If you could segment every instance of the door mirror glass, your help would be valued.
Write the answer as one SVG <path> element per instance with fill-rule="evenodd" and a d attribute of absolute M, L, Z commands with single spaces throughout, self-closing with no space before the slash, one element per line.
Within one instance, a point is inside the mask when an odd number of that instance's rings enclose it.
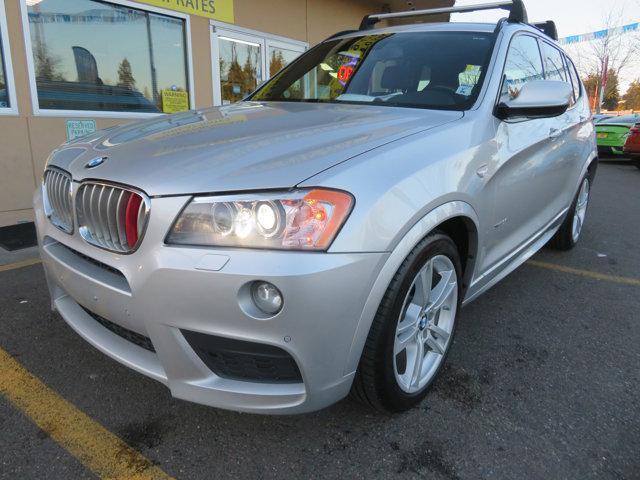
<path fill-rule="evenodd" d="M 520 118 L 542 118 L 558 116 L 566 112 L 570 104 L 573 93 L 572 85 L 564 81 L 546 80 L 534 80 L 523 85 L 519 90 L 515 91 L 507 98 L 502 100 L 497 107 L 496 112 L 496 116 L 501 119 Z"/>

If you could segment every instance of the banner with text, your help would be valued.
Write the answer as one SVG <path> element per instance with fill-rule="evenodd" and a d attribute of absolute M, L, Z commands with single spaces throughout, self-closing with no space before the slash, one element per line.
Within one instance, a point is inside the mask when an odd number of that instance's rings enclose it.
<path fill-rule="evenodd" d="M 229 23 L 234 23 L 234 7 L 233 0 L 136 0 L 139 2 L 188 14 L 206 17 L 217 20 Z"/>

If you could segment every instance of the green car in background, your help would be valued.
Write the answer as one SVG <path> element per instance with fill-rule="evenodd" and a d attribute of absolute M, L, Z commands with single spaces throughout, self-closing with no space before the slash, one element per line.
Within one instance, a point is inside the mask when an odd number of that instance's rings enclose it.
<path fill-rule="evenodd" d="M 597 145 L 600 156 L 613 155 L 623 155 L 623 147 L 631 129 L 636 123 L 640 122 L 640 114 L 633 114 L 621 116 L 606 118 L 597 122 L 595 126 L 597 137 Z"/>

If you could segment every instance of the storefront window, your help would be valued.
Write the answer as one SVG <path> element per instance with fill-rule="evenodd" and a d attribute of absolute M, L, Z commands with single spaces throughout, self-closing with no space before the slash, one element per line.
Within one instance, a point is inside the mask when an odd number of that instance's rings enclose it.
<path fill-rule="evenodd" d="M 229 38 L 220 36 L 219 41 L 220 57 L 219 55 L 222 101 L 223 104 L 233 103 L 242 99 L 255 90 L 262 77 L 261 44 Z"/>
<path fill-rule="evenodd" d="M 185 20 L 95 0 L 43 0 L 39 2 L 28 2 L 28 15 L 38 99 L 40 109 L 160 113 L 187 110 L 189 105 Z"/>

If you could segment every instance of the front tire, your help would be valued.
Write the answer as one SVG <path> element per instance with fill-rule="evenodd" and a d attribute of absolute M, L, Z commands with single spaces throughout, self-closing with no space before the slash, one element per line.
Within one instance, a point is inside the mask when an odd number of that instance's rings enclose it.
<path fill-rule="evenodd" d="M 583 229 L 590 197 L 592 178 L 588 172 L 583 179 L 569 211 L 565 219 L 559 229 L 549 242 L 548 245 L 552 248 L 559 250 L 569 250 L 575 247 L 579 239 Z"/>
<path fill-rule="evenodd" d="M 373 322 L 360 362 L 352 390 L 352 397 L 378 410 L 396 412 L 408 410 L 422 400 L 443 365 L 454 335 L 456 319 L 462 296 L 460 258 L 455 244 L 448 236 L 437 233 L 428 236 L 417 245 L 405 260 L 394 277 L 384 296 Z"/>

